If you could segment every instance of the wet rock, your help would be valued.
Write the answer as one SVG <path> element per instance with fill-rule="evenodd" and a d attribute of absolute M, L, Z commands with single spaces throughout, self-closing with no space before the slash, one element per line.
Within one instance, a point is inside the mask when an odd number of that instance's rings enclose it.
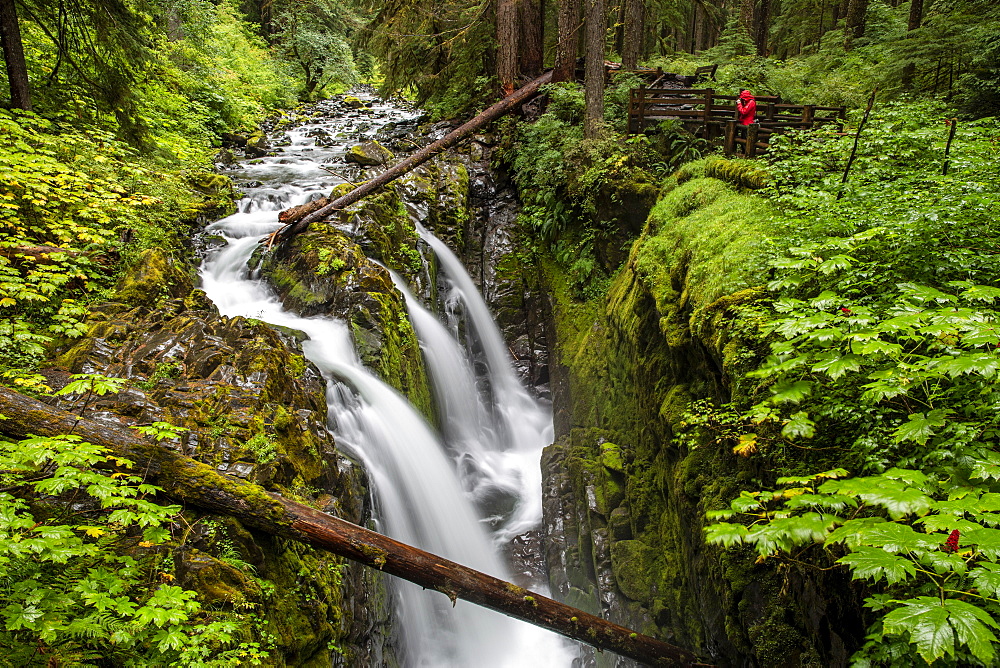
<path fill-rule="evenodd" d="M 294 332 L 279 332 L 261 322 L 221 316 L 202 290 L 190 290 L 182 296 L 137 301 L 137 306 L 110 302 L 92 310 L 87 335 L 58 358 L 65 371 L 48 370 L 53 383 L 65 386 L 69 373 L 98 373 L 130 380 L 119 393 L 93 397 L 69 395 L 52 401 L 89 418 L 126 427 L 164 421 L 185 429 L 179 436 L 159 443 L 228 474 L 256 482 L 287 497 L 317 504 L 316 496 L 322 489 L 327 510 L 358 523 L 366 522 L 367 485 L 360 470 L 338 453 L 326 423 L 325 383 L 316 369 L 303 358 Z M 367 666 L 374 642 L 362 634 L 386 625 L 391 612 L 375 602 L 385 593 L 380 575 L 305 546 L 266 535 L 251 534 L 234 519 L 186 511 L 185 540 L 169 545 L 178 583 L 196 590 L 204 606 L 217 610 L 256 608 L 274 639 L 274 659 L 286 665 L 330 665 L 330 644 L 339 645 Z M 150 276 L 170 272 L 164 254 L 154 254 L 139 263 L 118 298 L 128 297 L 150 283 Z M 271 593 L 262 592 L 258 583 L 266 579 L 275 585 Z M 360 600 L 362 589 L 374 600 Z"/>
<path fill-rule="evenodd" d="M 353 146 L 344 157 L 345 162 L 357 164 L 363 166 L 378 166 L 387 164 L 394 159 L 393 154 L 387 149 L 377 142 L 373 141 Z"/>

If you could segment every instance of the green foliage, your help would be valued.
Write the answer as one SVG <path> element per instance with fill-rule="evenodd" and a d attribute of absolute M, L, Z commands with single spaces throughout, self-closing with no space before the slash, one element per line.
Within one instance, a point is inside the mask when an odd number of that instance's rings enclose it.
<path fill-rule="evenodd" d="M 485 65 L 491 60 L 490 53 L 496 42 L 490 3 L 479 0 L 456 0 L 437 4 L 431 12 L 420 0 L 399 0 L 391 3 L 378 0 L 363 0 L 361 5 L 365 12 L 373 17 L 358 35 L 358 44 L 381 59 L 383 79 L 382 94 L 413 91 L 417 103 L 427 109 L 434 117 L 447 118 L 463 115 L 494 98 L 499 89 L 495 78 Z"/>
<path fill-rule="evenodd" d="M 0 366 L 30 367 L 45 354 L 46 345 L 57 337 L 75 338 L 82 335 L 87 301 L 106 294 L 117 273 L 113 258 L 129 259 L 148 246 L 170 247 L 179 244 L 178 210 L 192 205 L 203 196 L 191 190 L 183 174 L 166 174 L 139 159 L 134 150 L 94 127 L 85 132 L 29 114 L 0 113 L 0 136 L 7 148 L 0 157 L 0 281 Z M 133 240 L 122 244 L 122 235 Z"/>
<path fill-rule="evenodd" d="M 998 456 L 991 451 L 986 459 L 971 458 L 949 475 L 933 476 L 917 470 L 893 468 L 877 475 L 851 478 L 843 468 L 811 476 L 779 478 L 776 491 L 745 492 L 730 504 L 730 510 L 712 513 L 711 519 L 743 518 L 743 523 L 719 522 L 706 528 L 709 542 L 730 546 L 744 544 L 752 546 L 760 556 L 818 560 L 817 545 L 823 545 L 824 558 L 849 568 L 854 579 L 881 586 L 865 603 L 879 616 L 867 643 L 853 660 L 882 665 L 886 660 L 883 636 L 908 642 L 911 656 L 907 661 L 898 645 L 894 647 L 892 662 L 914 662 L 917 656 L 929 664 L 942 657 L 990 664 L 996 656 L 996 617 L 1000 612 L 1000 530 L 1000 496 L 989 490 L 997 477 Z"/>
<path fill-rule="evenodd" d="M 203 612 L 194 592 L 155 580 L 165 542 L 170 536 L 169 526 L 181 508 L 156 504 L 151 498 L 158 490 L 137 476 L 108 472 L 108 465 L 126 469 L 132 464 L 72 435 L 0 443 L 0 479 L 4 490 L 0 494 L 0 648 L 11 665 L 76 665 L 87 664 L 200 666 L 259 665 L 265 656 L 256 642 L 239 643 L 237 637 L 242 621 L 236 616 Z"/>
<path fill-rule="evenodd" d="M 664 313 L 672 310 L 667 303 L 677 296 L 678 286 L 687 291 L 688 297 L 694 306 L 706 306 L 716 299 L 745 287 L 763 272 L 773 252 L 768 239 L 775 231 L 775 213 L 767 202 L 741 196 L 735 189 L 716 179 L 697 178 L 686 181 L 668 192 L 655 206 L 649 217 L 649 232 L 635 251 L 636 270 L 657 295 L 658 305 Z M 686 266 L 684 277 L 672 275 L 673 267 Z"/>
<path fill-rule="evenodd" d="M 276 8 L 274 26 L 276 33 L 273 38 L 287 59 L 295 65 L 303 80 L 303 97 L 311 99 L 329 84 L 350 85 L 357 81 L 353 53 L 347 39 L 359 20 L 347 4 L 339 0 L 313 0 L 309 2 L 293 2 L 275 3 Z"/>
<path fill-rule="evenodd" d="M 764 192 L 783 213 L 787 250 L 773 262 L 768 288 L 776 295 L 770 314 L 760 314 L 760 337 L 769 342 L 771 355 L 742 380 L 736 403 L 717 409 L 697 406 L 687 420 L 693 429 L 730 444 L 736 454 L 765 461 L 780 474 L 773 489 L 743 492 L 726 510 L 709 514 L 712 519 L 740 519 L 710 526 L 708 540 L 725 546 L 750 545 L 760 554 L 829 568 L 834 562 L 865 583 L 873 621 L 867 643 L 854 658 L 861 665 L 899 665 L 944 660 L 962 664 L 994 662 L 1000 604 L 994 584 L 998 570 L 996 483 L 1000 478 L 996 441 L 1000 435 L 998 375 L 1000 371 L 1000 269 L 994 252 L 1000 234 L 995 218 L 1000 202 L 992 154 L 998 127 L 994 121 L 961 124 L 953 150 L 958 168 L 946 177 L 939 174 L 946 126 L 931 121 L 944 110 L 930 102 L 878 108 L 865 131 L 849 186 L 840 183 L 850 144 L 828 131 L 796 134 L 777 140 L 768 170 L 773 181 Z M 955 550 L 946 539 L 961 540 Z"/>

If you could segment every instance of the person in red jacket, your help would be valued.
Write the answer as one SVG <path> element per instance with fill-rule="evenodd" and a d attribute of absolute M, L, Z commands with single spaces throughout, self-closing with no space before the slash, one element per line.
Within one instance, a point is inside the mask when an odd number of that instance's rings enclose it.
<path fill-rule="evenodd" d="M 749 90 L 742 89 L 736 101 L 736 109 L 739 122 L 737 129 L 737 135 L 743 138 L 747 138 L 747 126 L 755 122 L 756 100 Z M 744 144 L 744 153 L 749 152 Z"/>
<path fill-rule="evenodd" d="M 736 108 L 740 124 L 747 127 L 755 121 L 756 100 L 749 90 L 742 89 L 736 102 Z"/>

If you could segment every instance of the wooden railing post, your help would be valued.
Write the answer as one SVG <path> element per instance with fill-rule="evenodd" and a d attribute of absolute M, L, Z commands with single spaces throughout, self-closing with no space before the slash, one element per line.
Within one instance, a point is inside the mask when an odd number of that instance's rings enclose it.
<path fill-rule="evenodd" d="M 747 126 L 746 153 L 747 157 L 752 158 L 756 156 L 759 125 L 758 123 L 753 123 Z"/>
<path fill-rule="evenodd" d="M 802 120 L 803 124 L 810 126 L 813 124 L 814 118 L 814 109 L 813 105 L 806 105 L 803 107 Z"/>
<path fill-rule="evenodd" d="M 731 157 L 735 151 L 735 144 L 737 128 L 737 121 L 733 120 L 727 120 L 725 127 L 724 151 L 725 157 Z"/>
<path fill-rule="evenodd" d="M 706 135 L 708 135 L 711 116 L 712 105 L 714 100 L 714 89 L 707 89 L 706 91 L 705 98 L 703 120 Z"/>
<path fill-rule="evenodd" d="M 776 111 L 774 102 L 770 102 L 767 104 L 765 117 L 767 121 L 773 121 Z"/>
<path fill-rule="evenodd" d="M 626 134 L 633 134 L 633 121 L 635 104 L 636 90 L 631 88 L 629 96 L 629 102 L 627 116 L 627 123 Z"/>
<path fill-rule="evenodd" d="M 638 115 L 638 126 L 637 133 L 642 133 L 645 127 L 646 99 L 646 89 L 644 84 L 640 84 L 638 91 L 638 106 L 639 110 Z"/>

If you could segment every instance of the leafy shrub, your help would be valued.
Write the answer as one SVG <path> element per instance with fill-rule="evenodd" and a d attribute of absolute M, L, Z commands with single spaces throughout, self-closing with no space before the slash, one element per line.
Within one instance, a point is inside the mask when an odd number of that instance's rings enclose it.
<path fill-rule="evenodd" d="M 173 665 L 178 666 L 259 665 L 265 656 L 258 642 L 238 643 L 243 620 L 237 615 L 210 614 L 202 610 L 195 593 L 170 584 L 161 546 L 170 536 L 168 526 L 181 508 L 159 505 L 150 498 L 159 490 L 142 482 L 141 477 L 108 472 L 110 464 L 122 469 L 132 464 L 74 436 L 55 436 L 0 443 L 0 475 L 4 488 L 0 495 L 0 649 L 12 665 L 75 665 L 111 662 L 117 665 Z"/>

